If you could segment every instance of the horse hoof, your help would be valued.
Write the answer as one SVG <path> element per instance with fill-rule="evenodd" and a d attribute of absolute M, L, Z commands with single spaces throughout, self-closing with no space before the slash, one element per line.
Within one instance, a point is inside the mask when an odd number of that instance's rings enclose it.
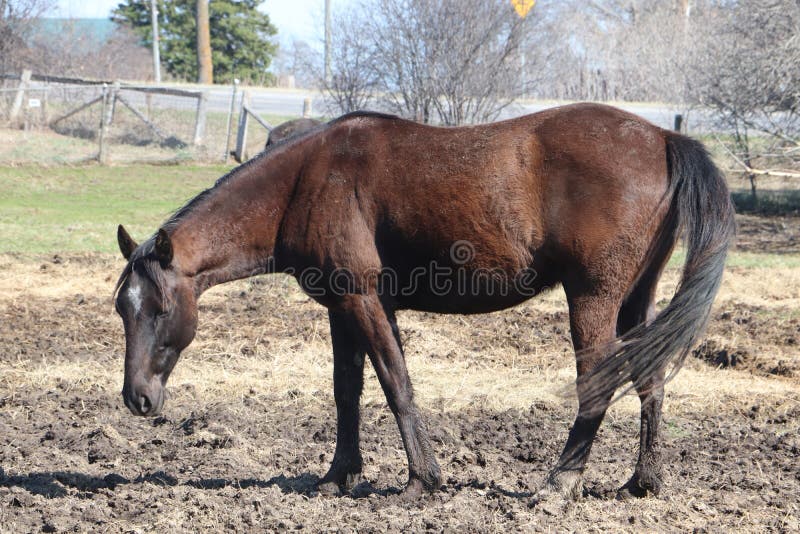
<path fill-rule="evenodd" d="M 538 490 L 532 499 L 529 504 L 529 508 L 533 508 L 546 514 L 546 515 L 555 516 L 559 515 L 569 506 L 570 502 L 562 496 L 561 492 L 553 488 L 549 484 L 545 484 L 542 488 Z"/>
<path fill-rule="evenodd" d="M 652 486 L 644 484 L 638 479 L 633 478 L 617 491 L 616 498 L 618 500 L 629 500 L 657 496 L 660 489 L 660 482 L 652 484 Z"/>
<path fill-rule="evenodd" d="M 555 497 L 569 501 L 576 501 L 583 495 L 583 485 L 582 474 L 577 471 L 552 471 L 543 487 L 539 490 L 534 498 L 536 500 L 551 500 Z"/>
<path fill-rule="evenodd" d="M 645 489 L 637 487 L 630 487 L 626 485 L 622 487 L 617 491 L 616 496 L 616 500 L 623 501 L 639 499 L 654 495 L 652 493 Z"/>
<path fill-rule="evenodd" d="M 337 497 L 342 495 L 342 491 L 339 485 L 333 481 L 329 481 L 318 484 L 317 489 L 320 495 L 329 496 L 337 496 Z"/>
<path fill-rule="evenodd" d="M 320 494 L 331 496 L 340 496 L 351 492 L 361 481 L 361 472 L 347 473 L 343 475 L 334 475 L 328 474 L 318 483 L 317 488 Z"/>
<path fill-rule="evenodd" d="M 414 478 L 415 479 L 410 479 L 405 488 L 399 493 L 398 498 L 404 502 L 413 502 L 419 500 L 426 492 L 426 488 L 424 484 L 421 480 Z"/>
<path fill-rule="evenodd" d="M 357 486 L 361 483 L 362 479 L 361 472 L 355 473 L 348 473 L 342 485 L 344 490 L 349 493 Z"/>

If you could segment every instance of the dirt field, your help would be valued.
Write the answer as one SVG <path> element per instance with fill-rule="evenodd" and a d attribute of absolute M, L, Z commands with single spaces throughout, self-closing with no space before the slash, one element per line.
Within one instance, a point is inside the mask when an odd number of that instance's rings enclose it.
<path fill-rule="evenodd" d="M 313 485 L 333 457 L 335 430 L 330 344 L 324 310 L 305 297 L 291 280 L 279 277 L 263 278 L 216 287 L 202 298 L 199 335 L 178 363 L 163 416 L 155 419 L 133 418 L 121 402 L 123 340 L 121 322 L 113 312 L 111 290 L 123 263 L 120 257 L 102 255 L 25 258 L 0 254 L 0 530 L 9 532 L 273 530 L 346 531 L 606 531 L 797 531 L 800 527 L 800 309 L 800 220 L 742 217 L 740 221 L 740 255 L 728 270 L 707 339 L 668 388 L 664 429 L 666 489 L 662 497 L 615 502 L 615 489 L 629 478 L 638 448 L 638 400 L 628 396 L 610 409 L 591 457 L 583 499 L 560 508 L 530 506 L 531 496 L 560 452 L 576 407 L 570 387 L 574 372 L 565 304 L 560 289 L 504 313 L 467 317 L 404 313 L 400 318 L 412 379 L 434 440 L 446 483 L 440 492 L 409 506 L 394 496 L 407 477 L 399 434 L 372 371 L 367 367 L 362 429 L 366 481 L 347 497 L 318 497 Z M 674 289 L 678 270 L 672 268 L 662 284 L 662 306 Z M 769 252 L 775 256 L 749 256 L 743 252 Z"/>

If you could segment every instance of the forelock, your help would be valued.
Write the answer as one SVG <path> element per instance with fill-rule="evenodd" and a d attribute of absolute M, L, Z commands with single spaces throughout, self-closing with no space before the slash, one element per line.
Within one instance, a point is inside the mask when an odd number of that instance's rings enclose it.
<path fill-rule="evenodd" d="M 150 238 L 134 250 L 126 266 L 120 276 L 117 282 L 114 290 L 113 297 L 116 297 L 121 287 L 134 271 L 138 274 L 148 279 L 155 287 L 161 300 L 162 307 L 166 308 L 170 303 L 166 290 L 166 279 L 164 275 L 164 271 L 160 264 L 153 255 L 154 245 L 154 238 Z"/>

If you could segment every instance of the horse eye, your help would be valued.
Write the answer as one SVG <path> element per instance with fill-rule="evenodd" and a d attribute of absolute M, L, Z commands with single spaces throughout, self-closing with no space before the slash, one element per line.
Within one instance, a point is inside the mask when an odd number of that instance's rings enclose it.
<path fill-rule="evenodd" d="M 168 314 L 167 312 L 158 312 L 160 313 L 156 313 L 153 319 L 154 326 L 158 329 L 160 325 L 164 320 Z"/>

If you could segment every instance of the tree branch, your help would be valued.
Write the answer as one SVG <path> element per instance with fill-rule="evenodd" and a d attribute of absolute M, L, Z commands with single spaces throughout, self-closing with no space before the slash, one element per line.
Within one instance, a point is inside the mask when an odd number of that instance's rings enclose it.
<path fill-rule="evenodd" d="M 745 172 L 755 175 L 766 176 L 786 177 L 791 178 L 800 178 L 800 172 L 795 172 L 786 170 L 762 169 L 757 169 L 748 165 L 732 152 L 719 137 L 715 132 L 714 136 L 717 141 L 723 148 Z"/>

